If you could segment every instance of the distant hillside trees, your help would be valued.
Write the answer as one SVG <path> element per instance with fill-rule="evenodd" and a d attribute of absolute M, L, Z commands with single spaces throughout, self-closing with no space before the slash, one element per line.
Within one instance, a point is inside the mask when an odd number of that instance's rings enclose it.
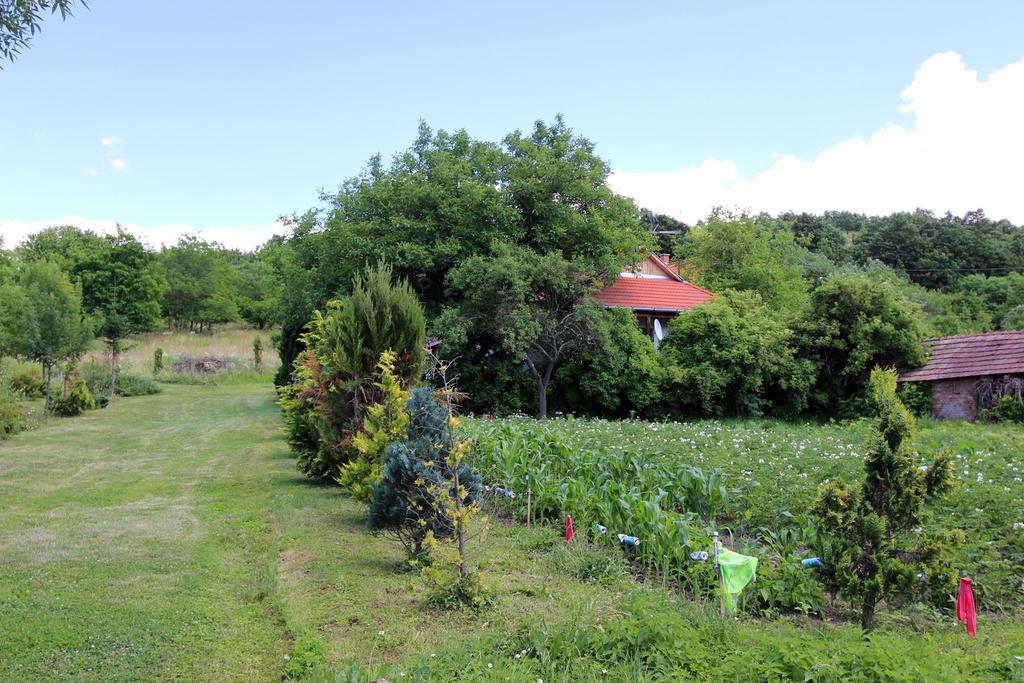
<path fill-rule="evenodd" d="M 239 310 L 236 302 L 240 285 L 239 274 L 229 261 L 225 250 L 216 244 L 211 244 L 192 236 L 182 236 L 176 245 L 162 250 L 158 256 L 166 283 L 161 302 L 163 314 L 173 326 L 202 332 L 214 324 L 238 320 Z"/>

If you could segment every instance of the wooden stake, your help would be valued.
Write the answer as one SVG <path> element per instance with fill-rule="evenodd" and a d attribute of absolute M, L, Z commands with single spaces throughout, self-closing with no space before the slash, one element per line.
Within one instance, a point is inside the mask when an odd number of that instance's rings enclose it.
<path fill-rule="evenodd" d="M 528 487 L 528 491 L 527 493 L 528 497 L 527 524 L 528 529 L 532 528 L 532 488 Z"/>
<path fill-rule="evenodd" d="M 714 550 L 714 564 L 716 576 L 719 585 L 720 599 L 720 616 L 725 617 L 725 611 L 724 588 L 724 583 L 721 572 L 718 557 L 718 531 L 712 533 L 712 537 Z"/>

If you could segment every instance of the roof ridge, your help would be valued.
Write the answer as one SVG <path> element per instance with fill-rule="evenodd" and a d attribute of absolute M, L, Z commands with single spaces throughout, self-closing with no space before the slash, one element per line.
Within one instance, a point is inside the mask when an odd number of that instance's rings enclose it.
<path fill-rule="evenodd" d="M 931 342 L 950 340 L 966 339 L 970 338 L 987 337 L 1005 335 L 1011 336 L 1024 335 L 1024 329 L 1018 330 L 1001 330 L 986 332 L 964 334 L 962 335 L 952 335 L 940 337 L 933 337 L 925 340 Z"/>

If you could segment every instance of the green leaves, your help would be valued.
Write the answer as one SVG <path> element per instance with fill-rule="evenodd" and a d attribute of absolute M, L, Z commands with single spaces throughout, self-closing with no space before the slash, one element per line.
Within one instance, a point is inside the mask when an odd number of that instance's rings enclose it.
<path fill-rule="evenodd" d="M 916 453 L 910 448 L 915 421 L 896 394 L 896 371 L 876 368 L 871 374 L 870 385 L 879 416 L 871 447 L 864 460 L 865 478 L 862 486 L 848 488 L 835 481 L 820 486 L 817 500 L 811 510 L 820 523 L 819 549 L 823 565 L 820 574 L 826 587 L 860 603 L 862 610 L 862 627 L 866 630 L 873 628 L 875 607 L 880 600 L 897 602 L 917 592 L 915 577 L 943 559 L 935 552 L 917 552 L 912 528 L 923 520 L 925 499 L 934 499 L 952 487 L 952 464 L 948 453 L 940 453 L 922 473 L 916 466 Z"/>

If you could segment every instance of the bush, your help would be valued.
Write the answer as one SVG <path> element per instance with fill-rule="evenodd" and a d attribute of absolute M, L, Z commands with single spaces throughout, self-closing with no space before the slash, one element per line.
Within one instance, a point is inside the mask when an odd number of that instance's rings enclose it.
<path fill-rule="evenodd" d="M 24 429 L 27 416 L 27 412 L 23 404 L 15 397 L 0 392 L 0 440 L 3 440 L 16 433 Z"/>
<path fill-rule="evenodd" d="M 76 381 L 72 389 L 66 395 L 54 397 L 51 402 L 51 410 L 60 417 L 71 417 L 79 415 L 84 411 L 94 409 L 96 404 L 85 381 L 81 380 Z"/>
<path fill-rule="evenodd" d="M 11 375 L 10 382 L 10 389 L 15 392 L 27 398 L 43 398 L 45 394 L 46 383 L 38 366 L 32 365 L 17 370 Z"/>
<path fill-rule="evenodd" d="M 997 421 L 1002 422 L 1024 423 L 1024 403 L 1008 395 L 1004 395 L 997 400 L 990 413 L 992 418 Z"/>
<path fill-rule="evenodd" d="M 160 386 L 152 379 L 121 372 L 118 376 L 116 385 L 118 395 L 128 397 L 157 394 L 161 391 Z M 92 395 L 106 395 L 110 387 L 111 373 L 108 367 L 95 363 L 88 363 L 81 366 L 80 374 Z"/>
<path fill-rule="evenodd" d="M 801 355 L 811 360 L 817 368 L 817 382 L 811 394 L 812 407 L 827 416 L 854 417 L 870 413 L 872 405 L 863 399 L 865 381 L 873 367 L 913 367 L 923 365 L 927 358 L 926 330 L 920 306 L 910 301 L 889 282 L 866 273 L 846 272 L 833 275 L 812 292 L 810 306 L 797 331 L 802 346 Z"/>
<path fill-rule="evenodd" d="M 352 295 L 343 300 L 328 302 L 326 313 L 317 310 L 302 339 L 307 348 L 296 360 L 293 375 L 295 384 L 290 396 L 292 415 L 287 419 L 301 418 L 294 427 L 314 426 L 317 432 L 317 446 L 314 450 L 301 441 L 297 466 L 309 476 L 334 480 L 343 466 L 359 454 L 353 441 L 363 427 L 366 408 L 381 398 L 375 382 L 380 355 L 389 349 L 395 353 L 395 374 L 404 390 L 420 376 L 424 357 L 425 322 L 423 309 L 407 281 L 392 282 L 392 268 L 382 263 L 354 280 Z"/>
<path fill-rule="evenodd" d="M 897 392 L 900 399 L 911 413 L 920 417 L 927 417 L 931 415 L 932 403 L 932 393 L 930 384 L 923 382 L 904 382 L 899 384 Z"/>
<path fill-rule="evenodd" d="M 762 562 L 758 565 L 757 579 L 754 586 L 753 595 L 755 599 L 754 611 L 766 615 L 774 615 L 785 612 L 820 613 L 824 604 L 824 595 L 820 584 L 815 577 L 814 570 L 802 569 L 799 556 L 789 556 L 781 559 L 778 563 Z"/>
<path fill-rule="evenodd" d="M 556 369 L 553 385 L 555 405 L 573 413 L 624 415 L 642 411 L 658 400 L 660 369 L 657 352 L 651 340 L 638 328 L 635 316 L 625 308 L 597 311 L 592 322 L 593 343 L 576 350 L 568 360 Z"/>
<path fill-rule="evenodd" d="M 408 404 L 409 424 L 405 440 L 392 442 L 385 452 L 381 479 L 374 487 L 367 524 L 369 530 L 394 537 L 404 546 L 411 562 L 424 560 L 429 551 L 427 544 L 429 535 L 439 539 L 449 539 L 455 531 L 454 521 L 438 500 L 445 493 L 436 491 L 437 486 L 447 486 L 453 472 L 448 469 L 446 447 L 451 438 L 447 412 L 435 399 L 432 390 L 425 388 L 414 389 Z M 465 464 L 459 466 L 460 488 L 464 491 L 463 504 L 469 507 L 479 498 L 482 488 L 480 477 Z"/>
<path fill-rule="evenodd" d="M 714 416 L 737 416 L 801 412 L 806 407 L 808 391 L 813 380 L 813 368 L 809 361 L 796 358 L 790 328 L 752 292 L 726 291 L 716 300 L 678 317 L 670 324 L 669 332 L 661 347 L 661 354 L 666 366 L 666 382 L 662 393 L 669 409 Z"/>

